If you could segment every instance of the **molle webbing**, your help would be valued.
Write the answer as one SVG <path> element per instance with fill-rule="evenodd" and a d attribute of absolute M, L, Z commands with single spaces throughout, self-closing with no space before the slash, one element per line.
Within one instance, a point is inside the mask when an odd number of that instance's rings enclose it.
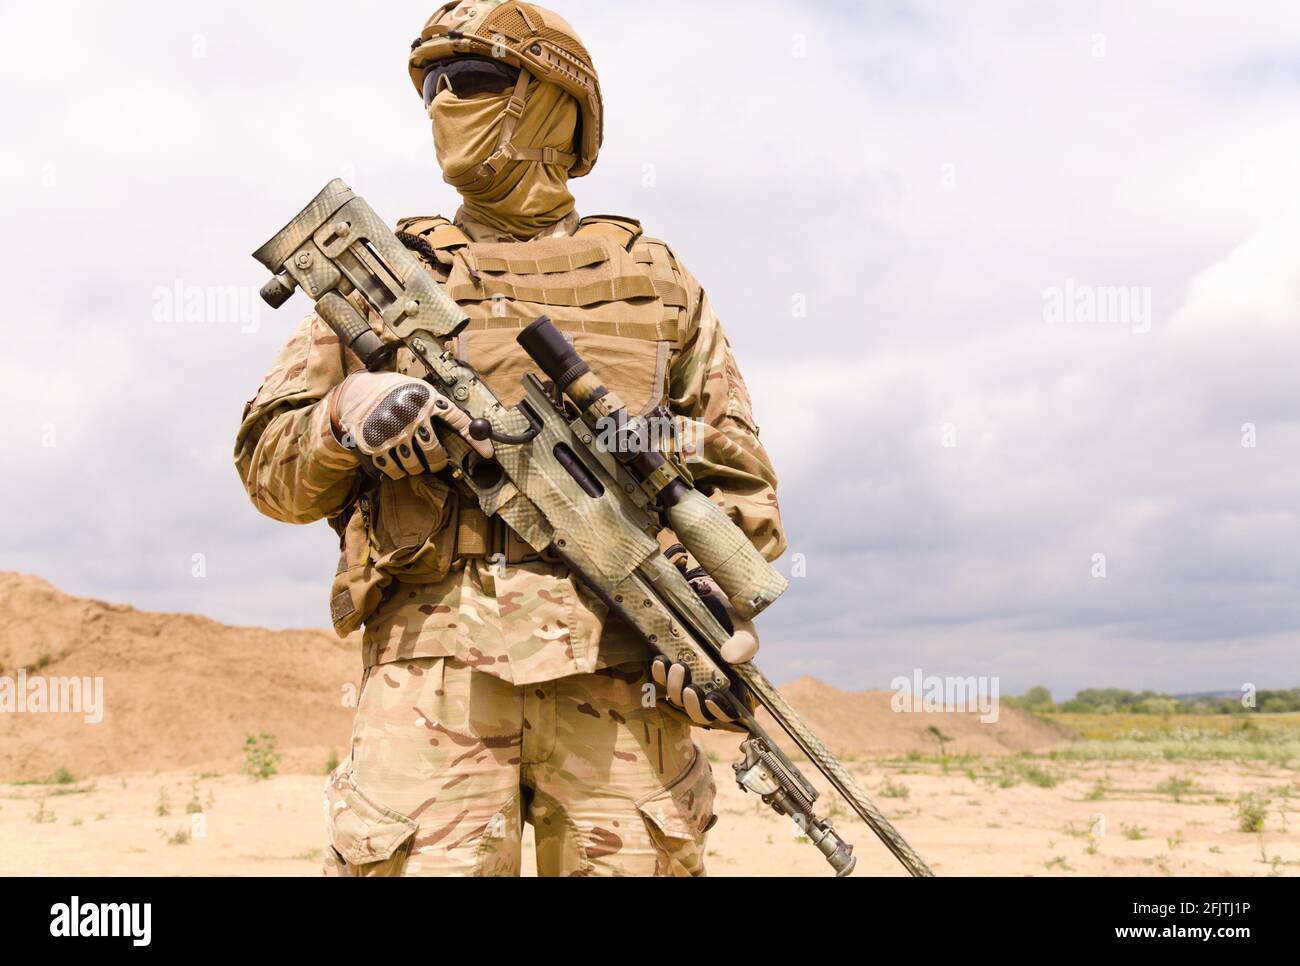
<path fill-rule="evenodd" d="M 649 273 L 638 265 L 627 252 L 598 237 L 579 235 L 508 244 L 473 244 L 457 250 L 453 269 L 447 282 L 447 293 L 460 303 L 502 298 L 545 305 L 579 306 L 657 298 L 656 288 Z"/>
<path fill-rule="evenodd" d="M 635 298 L 656 297 L 657 291 L 650 279 L 638 276 L 597 277 L 586 281 L 576 272 L 556 273 L 543 286 L 489 276 L 469 281 L 449 279 L 447 292 L 455 300 L 483 300 L 501 296 L 520 301 L 567 306 L 584 306 L 602 302 L 624 301 Z"/>
<path fill-rule="evenodd" d="M 608 257 L 605 248 L 599 241 L 591 240 L 575 246 L 572 239 L 556 237 L 525 243 L 488 243 L 474 245 L 468 257 L 473 268 L 479 272 L 500 272 L 523 275 L 550 274 L 573 271 L 605 261 Z"/>
<path fill-rule="evenodd" d="M 557 307 L 550 314 L 561 331 L 681 344 L 692 308 L 683 273 L 667 244 L 645 236 L 637 219 L 615 215 L 590 215 L 581 219 L 575 234 L 516 243 L 473 243 L 463 230 L 441 215 L 402 218 L 397 229 L 418 236 L 432 249 L 451 296 L 461 302 L 472 318 L 466 331 L 517 329 L 531 321 L 530 311 L 521 307 L 509 312 L 509 300 Z M 492 315 L 480 317 L 490 304 Z"/>
<path fill-rule="evenodd" d="M 475 503 L 463 502 L 458 512 L 455 557 L 487 557 L 492 546 L 490 518 Z"/>
<path fill-rule="evenodd" d="M 633 323 L 605 322 L 593 320 L 575 320 L 553 319 L 553 324 L 563 332 L 578 333 L 653 341 L 676 342 L 680 329 L 675 319 L 658 323 Z M 472 318 L 461 331 L 465 332 L 506 329 L 511 330 L 522 329 L 536 319 L 530 318 L 487 317 L 483 318 Z"/>
<path fill-rule="evenodd" d="M 632 250 L 632 256 L 637 263 L 646 266 L 651 276 L 656 294 L 665 305 L 680 308 L 686 308 L 688 304 L 687 293 L 676 264 L 666 245 L 654 239 L 643 238 Z"/>

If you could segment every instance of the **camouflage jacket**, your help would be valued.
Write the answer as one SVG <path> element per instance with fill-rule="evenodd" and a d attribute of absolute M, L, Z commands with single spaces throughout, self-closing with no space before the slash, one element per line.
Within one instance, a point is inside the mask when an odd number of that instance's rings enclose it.
<path fill-rule="evenodd" d="M 246 404 L 235 447 L 235 462 L 250 498 L 260 511 L 283 522 L 306 523 L 327 517 L 341 537 L 341 557 L 331 596 L 331 616 L 340 635 L 364 624 L 365 666 L 412 657 L 452 656 L 515 684 L 546 681 L 650 656 L 646 648 L 560 565 L 538 560 L 506 564 L 469 524 L 483 514 L 441 474 L 370 484 L 334 436 L 322 398 L 360 363 L 314 313 L 300 323 L 253 398 Z M 775 560 L 785 548 L 775 491 L 776 477 L 758 436 L 750 399 L 726 336 L 702 288 L 664 243 L 644 236 L 637 221 L 612 216 L 570 217 L 529 243 L 503 239 L 459 214 L 455 223 L 442 218 L 403 219 L 396 227 L 472 320 L 454 346 L 508 405 L 522 397 L 521 377 L 533 364 L 513 340 L 520 326 L 544 312 L 550 316 L 633 413 L 665 405 L 680 429 L 664 448 L 677 448 L 696 486 L 721 505 L 767 559 Z M 403 348 L 394 362 L 399 372 L 411 364 Z"/>

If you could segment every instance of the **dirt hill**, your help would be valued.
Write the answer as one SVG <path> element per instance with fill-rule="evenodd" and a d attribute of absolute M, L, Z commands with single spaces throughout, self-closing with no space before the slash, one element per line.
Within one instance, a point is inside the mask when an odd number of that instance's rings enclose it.
<path fill-rule="evenodd" d="M 985 723 L 978 712 L 936 712 L 898 713 L 890 706 L 895 692 L 884 690 L 844 692 L 816 678 L 804 676 L 779 688 L 783 695 L 830 750 L 838 756 L 898 756 L 914 751 L 933 756 L 945 751 L 950 755 L 971 754 L 982 755 L 1040 751 L 1060 744 L 1068 738 L 1064 731 L 1021 710 L 1001 705 L 996 722 Z M 721 756 L 727 756 L 735 746 L 735 737 L 711 733 L 706 736 L 707 746 Z M 765 711 L 759 713 L 759 720 L 787 751 L 795 750 Z"/>
<path fill-rule="evenodd" d="M 262 732 L 273 734 L 284 756 L 282 771 L 321 771 L 331 753 L 346 754 L 353 710 L 343 700 L 360 679 L 359 647 L 324 630 L 271 631 L 253 627 L 232 627 L 196 615 L 141 612 L 129 606 L 70 596 L 34 576 L 0 572 L 0 673 L 15 682 L 19 668 L 43 677 L 103 677 L 102 721 L 94 725 L 76 713 L 0 713 L 0 780 L 39 778 L 64 768 L 76 776 L 189 768 L 229 772 L 238 766 L 245 737 Z M 992 753 L 1041 749 L 1062 741 L 1061 733 L 1025 713 L 1004 707 L 996 724 L 982 724 L 975 713 L 898 714 L 890 710 L 890 691 L 848 693 L 813 678 L 800 678 L 781 690 L 836 754 L 896 754 L 939 751 L 938 728 L 950 752 Z M 714 732 L 701 739 L 726 760 L 735 754 L 737 736 Z"/>
<path fill-rule="evenodd" d="M 227 626 L 201 616 L 144 612 L 131 607 L 65 594 L 38 577 L 0 572 L 0 661 L 11 680 L 19 667 L 42 676 L 101 676 L 103 680 L 103 721 L 89 725 L 82 714 L 0 713 L 0 780 L 42 777 L 64 767 L 76 776 L 129 771 L 149 771 L 208 765 L 226 769 L 242 760 L 242 745 L 248 734 L 269 732 L 286 753 L 282 766 L 322 770 L 332 748 L 345 755 L 353 710 L 343 705 L 344 687 L 360 682 L 359 651 L 325 630 L 271 631 L 259 628 Z"/>

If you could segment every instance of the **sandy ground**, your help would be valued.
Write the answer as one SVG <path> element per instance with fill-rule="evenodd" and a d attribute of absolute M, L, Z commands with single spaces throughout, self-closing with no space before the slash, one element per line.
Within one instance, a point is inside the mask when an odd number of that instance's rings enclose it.
<path fill-rule="evenodd" d="M 853 766 L 861 782 L 939 875 L 1297 875 L 1300 871 L 1300 783 L 1295 770 L 1261 763 L 1056 763 L 1019 759 L 979 759 L 944 770 L 933 762 L 857 762 Z M 0 785 L 0 874 L 165 875 L 315 875 L 321 866 L 321 775 L 284 774 L 259 783 L 237 774 L 170 772 L 105 777 L 65 786 Z M 826 875 L 828 870 L 813 846 L 798 840 L 792 825 L 734 786 L 727 763 L 715 762 L 720 820 L 709 838 L 710 875 Z M 858 875 L 896 875 L 902 871 L 862 823 L 844 813 L 831 807 L 837 828 L 857 847 Z M 1245 791 L 1270 800 L 1262 834 L 1239 831 L 1234 800 Z M 1014 777 L 1025 766 L 1061 779 L 1053 788 Z M 1178 801 L 1156 787 L 1172 778 L 1191 782 Z M 525 874 L 533 871 L 530 835 L 525 834 Z"/>
<path fill-rule="evenodd" d="M 192 614 L 160 614 L 64 593 L 36 576 L 0 572 L 0 676 L 12 689 L 19 679 L 102 681 L 101 719 L 91 725 L 85 710 L 0 714 L 0 874 L 311 875 L 320 872 L 323 840 L 322 790 L 326 761 L 348 748 L 359 669 L 356 641 L 344 643 L 323 630 L 276 631 L 228 626 Z M 1223 726 L 1204 742 L 1168 740 L 1169 748 L 1187 744 L 1203 761 L 1057 763 L 1042 757 L 1049 752 L 1082 758 L 1068 729 L 1008 706 L 990 723 L 976 711 L 899 713 L 888 691 L 848 693 L 813 678 L 801 678 L 780 689 L 833 752 L 855 763 L 860 781 L 939 874 L 1006 875 L 1081 874 L 1289 875 L 1300 871 L 1300 771 L 1254 759 L 1297 761 L 1251 721 L 1184 721 L 1179 730 Z M 826 875 L 824 860 L 790 823 L 735 787 L 729 765 L 738 743 L 736 735 L 695 733 L 716 764 L 719 822 L 709 837 L 710 871 L 716 875 Z M 822 805 L 857 851 L 860 874 L 903 874 L 894 859 L 846 809 L 824 798 Z M 240 774 L 237 753 L 251 735 L 272 735 L 283 755 L 278 776 L 258 784 Z M 1106 754 L 1158 754 L 1162 744 L 1126 735 L 1139 724 L 1175 726 L 1147 715 L 1138 723 L 1113 716 L 1102 723 L 1116 742 L 1102 745 Z M 1263 834 L 1239 831 L 1235 801 L 1245 791 L 1269 800 Z M 21 783 L 22 779 L 64 775 L 65 785 Z M 1296 726 L 1278 716 L 1263 716 L 1282 730 Z"/>

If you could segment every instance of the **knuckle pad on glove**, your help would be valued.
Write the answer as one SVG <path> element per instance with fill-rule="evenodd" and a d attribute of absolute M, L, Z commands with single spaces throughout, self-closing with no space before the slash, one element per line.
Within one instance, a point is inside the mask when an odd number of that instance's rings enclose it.
<path fill-rule="evenodd" d="M 398 436 L 418 418 L 431 397 L 431 389 L 422 383 L 414 382 L 394 389 L 378 403 L 362 423 L 361 434 L 363 442 L 373 449 Z"/>

